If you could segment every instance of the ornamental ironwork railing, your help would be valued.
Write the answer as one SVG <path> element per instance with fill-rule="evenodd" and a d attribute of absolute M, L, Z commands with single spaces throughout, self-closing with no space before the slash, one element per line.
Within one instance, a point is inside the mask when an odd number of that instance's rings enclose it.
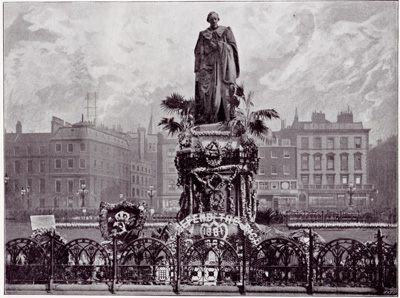
<path fill-rule="evenodd" d="M 119 287 L 125 284 L 161 286 L 169 285 L 177 293 L 193 286 L 226 286 L 237 287 L 242 293 L 250 286 L 264 287 L 268 292 L 268 287 L 279 286 L 283 289 L 288 286 L 306 288 L 309 294 L 315 291 L 314 287 L 324 287 L 369 288 L 377 294 L 397 293 L 397 244 L 392 245 L 384 242 L 379 229 L 376 241 L 365 244 L 353 239 L 336 239 L 324 244 L 314 239 L 315 235 L 310 229 L 308 238 L 301 242 L 283 238 L 273 238 L 265 240 L 253 247 L 244 236 L 240 239 L 229 238 L 225 240 L 217 238 L 181 239 L 179 235 L 176 240 L 164 242 L 153 238 L 139 238 L 127 244 L 115 240 L 99 243 L 90 239 L 76 239 L 67 243 L 60 242 L 54 237 L 43 238 L 39 241 L 26 238 L 15 239 L 6 243 L 5 256 L 6 268 L 6 284 L 47 284 L 50 291 L 57 284 L 108 284 L 112 292 L 116 292 Z"/>

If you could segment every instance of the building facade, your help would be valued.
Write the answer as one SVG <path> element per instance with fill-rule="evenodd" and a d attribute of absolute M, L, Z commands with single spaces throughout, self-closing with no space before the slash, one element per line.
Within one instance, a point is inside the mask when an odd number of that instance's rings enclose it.
<path fill-rule="evenodd" d="M 170 138 L 160 133 L 158 135 L 158 144 L 157 148 L 158 156 L 157 183 L 157 198 L 160 205 L 160 211 L 166 214 L 176 214 L 180 210 L 179 199 L 182 192 L 182 187 L 177 186 L 178 173 L 175 164 L 175 159 L 178 145 L 176 138 Z"/>
<path fill-rule="evenodd" d="M 283 211 L 292 210 L 297 208 L 298 187 L 296 169 L 296 147 L 294 142 L 286 135 L 284 131 L 280 131 L 275 133 L 274 139 L 268 143 L 259 143 L 258 153 L 259 159 L 259 169 L 255 179 L 255 186 L 257 189 L 259 204 L 258 208 L 261 210 L 270 208 Z"/>
<path fill-rule="evenodd" d="M 109 202 L 116 202 L 120 200 L 118 193 L 128 197 L 130 193 L 130 184 L 131 154 L 127 140 L 121 132 L 101 127 L 97 127 L 91 122 L 80 122 L 73 125 L 53 116 L 51 127 L 51 132 L 46 134 L 24 134 L 17 124 L 17 133 L 6 134 L 5 141 L 6 155 L 5 153 L 6 171 L 9 178 L 7 189 L 11 184 L 13 192 L 6 195 L 21 196 L 19 188 L 27 190 L 23 198 L 29 197 L 29 203 L 24 204 L 24 208 L 32 209 L 41 208 L 46 209 L 53 208 L 57 209 L 86 208 L 98 208 L 101 200 Z M 84 184 L 86 192 L 85 196 L 77 194 Z"/>

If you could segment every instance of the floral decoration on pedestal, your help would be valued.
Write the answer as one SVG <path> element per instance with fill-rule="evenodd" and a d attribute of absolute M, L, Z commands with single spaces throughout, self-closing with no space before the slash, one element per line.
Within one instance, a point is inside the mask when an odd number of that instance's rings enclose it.
<path fill-rule="evenodd" d="M 144 203 L 135 204 L 127 201 L 123 201 L 117 204 L 113 204 L 104 202 L 100 203 L 100 229 L 103 239 L 110 240 L 115 238 L 126 243 L 138 238 L 140 233 L 142 230 L 147 217 L 148 211 L 147 205 Z"/>

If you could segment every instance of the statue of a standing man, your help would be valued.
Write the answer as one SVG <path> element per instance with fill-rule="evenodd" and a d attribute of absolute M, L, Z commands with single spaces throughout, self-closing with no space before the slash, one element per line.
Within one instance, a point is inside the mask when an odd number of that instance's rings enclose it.
<path fill-rule="evenodd" d="M 228 121 L 231 119 L 233 110 L 231 107 L 234 93 L 236 80 L 239 76 L 240 72 L 238 54 L 236 42 L 233 34 L 231 28 L 218 25 L 219 17 L 216 12 L 209 12 L 207 19 L 211 26 L 205 30 L 200 32 L 195 49 L 195 67 L 196 81 L 195 90 L 196 112 L 195 120 L 197 124 L 208 123 L 214 123 L 222 121 Z"/>

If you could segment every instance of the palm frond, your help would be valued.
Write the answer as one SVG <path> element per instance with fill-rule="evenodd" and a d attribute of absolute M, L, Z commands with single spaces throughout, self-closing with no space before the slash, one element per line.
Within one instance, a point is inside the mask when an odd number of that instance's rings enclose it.
<path fill-rule="evenodd" d="M 242 83 L 240 83 L 236 85 L 236 95 L 240 97 L 242 97 L 244 94 L 244 84 Z"/>
<path fill-rule="evenodd" d="M 164 130 L 168 131 L 168 135 L 173 135 L 178 132 L 180 132 L 183 130 L 183 126 L 179 123 L 174 120 L 174 117 L 170 118 L 165 118 L 165 117 L 159 122 L 158 126 L 163 126 L 163 130 Z"/>
<path fill-rule="evenodd" d="M 255 119 L 270 119 L 274 118 L 275 119 L 279 119 L 280 117 L 278 112 L 274 109 L 262 109 L 264 110 L 253 111 L 252 114 L 253 114 Z"/>
<path fill-rule="evenodd" d="M 168 96 L 163 100 L 162 101 L 160 105 L 163 110 L 170 114 L 175 113 L 176 113 L 180 114 L 183 109 L 185 109 L 186 105 L 186 101 L 183 96 L 177 93 L 172 93 L 172 94 Z"/>
<path fill-rule="evenodd" d="M 269 132 L 269 128 L 265 125 L 264 121 L 260 119 L 256 119 L 254 120 L 249 122 L 248 125 L 249 132 L 254 136 L 259 138 L 264 141 L 266 140 Z"/>

